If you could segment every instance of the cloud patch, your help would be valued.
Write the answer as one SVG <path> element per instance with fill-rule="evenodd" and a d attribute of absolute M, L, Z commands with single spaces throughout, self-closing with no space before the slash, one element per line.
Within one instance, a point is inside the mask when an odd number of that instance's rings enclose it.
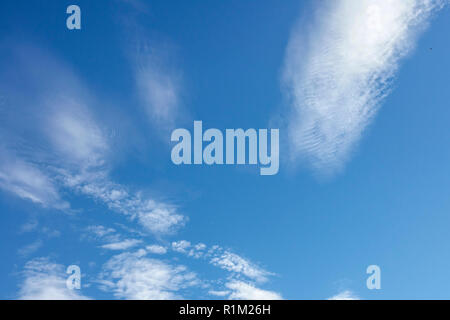
<path fill-rule="evenodd" d="M 22 159 L 10 153 L 4 149 L 0 148 L 0 188 L 6 191 L 14 194 L 19 197 L 33 202 L 47 208 L 65 209 L 69 208 L 69 204 L 61 199 L 57 188 L 54 184 L 50 177 L 40 170 L 37 166 Z"/>
<path fill-rule="evenodd" d="M 421 32 L 425 29 L 432 14 L 442 8 L 449 1 L 443 0 L 407 0 L 403 1 L 383 0 L 337 0 L 339 1 L 320 2 L 314 22 L 310 26 L 298 25 L 293 32 L 288 46 L 284 70 L 284 82 L 291 106 L 291 112 L 289 116 L 289 136 L 293 159 L 301 158 L 320 173 L 332 174 L 342 168 L 367 127 L 373 119 L 383 100 L 390 92 L 392 83 L 401 62 L 413 49 Z"/>
<path fill-rule="evenodd" d="M 67 276 L 63 266 L 52 262 L 47 258 L 36 258 L 26 263 L 26 264 L 22 273 L 23 281 L 20 286 L 19 295 L 19 299 L 26 300 L 85 300 L 89 298 L 81 294 L 80 290 L 72 290 L 67 288 L 66 283 Z"/>
<path fill-rule="evenodd" d="M 100 282 L 105 290 L 111 290 L 117 298 L 126 299 L 149 300 L 156 300 L 179 299 L 183 298 L 180 291 L 187 288 L 199 285 L 199 281 L 195 273 L 189 271 L 186 267 L 179 265 L 172 265 L 160 260 L 147 258 L 145 249 L 132 253 L 123 253 L 112 257 L 103 267 L 102 279 Z"/>
<path fill-rule="evenodd" d="M 360 298 L 353 293 L 353 292 L 349 290 L 345 290 L 327 299 L 330 300 L 360 300 Z"/>
<path fill-rule="evenodd" d="M 118 242 L 109 243 L 101 246 L 101 248 L 111 250 L 125 250 L 134 247 L 142 242 L 141 240 L 133 239 L 128 239 Z"/>
<path fill-rule="evenodd" d="M 280 294 L 272 291 L 264 290 L 260 289 L 256 287 L 252 284 L 241 281 L 232 281 L 228 283 L 227 282 L 226 287 L 231 290 L 229 295 L 229 299 L 236 300 L 281 300 L 282 298 Z"/>

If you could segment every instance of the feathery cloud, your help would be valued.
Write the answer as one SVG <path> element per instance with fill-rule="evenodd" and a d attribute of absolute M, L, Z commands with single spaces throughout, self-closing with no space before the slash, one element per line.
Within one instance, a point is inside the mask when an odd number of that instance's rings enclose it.
<path fill-rule="evenodd" d="M 163 254 L 167 253 L 167 248 L 159 245 L 149 245 L 145 248 L 147 252 L 155 254 Z"/>
<path fill-rule="evenodd" d="M 264 290 L 260 289 L 249 283 L 241 281 L 232 281 L 228 283 L 227 282 L 226 287 L 231 290 L 229 295 L 229 299 L 236 300 L 281 300 L 282 298 L 280 294 L 272 291 Z"/>
<path fill-rule="evenodd" d="M 322 174 L 332 174 L 342 168 L 366 128 L 371 122 L 384 98 L 389 94 L 390 86 L 401 61 L 413 48 L 420 33 L 424 30 L 431 15 L 449 2 L 445 0 L 407 0 L 403 1 L 383 0 L 338 0 L 319 4 L 317 15 L 314 23 L 308 28 L 298 26 L 293 32 L 288 46 L 284 72 L 284 78 L 292 107 L 289 119 L 289 134 L 294 160 L 300 156 Z"/>
<path fill-rule="evenodd" d="M 58 209 L 67 209 L 69 204 L 61 199 L 57 188 L 52 181 L 51 178 L 40 170 L 33 164 L 23 160 L 17 156 L 13 155 L 4 149 L 0 148 L 0 188 L 8 192 L 12 193 L 21 198 L 26 199 L 45 207 L 50 207 Z"/>
<path fill-rule="evenodd" d="M 24 233 L 31 232 L 37 229 L 38 225 L 38 221 L 33 219 L 33 220 L 28 221 L 21 226 L 20 229 L 20 233 Z"/>
<path fill-rule="evenodd" d="M 199 281 L 195 273 L 189 271 L 186 267 L 179 265 L 175 266 L 159 260 L 147 258 L 145 250 L 138 250 L 137 252 L 131 253 L 123 253 L 112 257 L 103 267 L 102 279 L 100 282 L 105 290 L 112 290 L 115 296 L 119 298 L 130 299 L 161 300 L 182 298 L 180 291 L 186 288 L 199 285 Z"/>
<path fill-rule="evenodd" d="M 123 1 L 129 4 L 127 14 L 120 17 L 125 31 L 127 32 L 127 39 L 130 39 L 129 34 L 133 34 L 132 40 L 124 45 L 132 68 L 136 96 L 142 110 L 146 117 L 148 122 L 157 134 L 164 134 L 159 137 L 167 141 L 166 134 L 175 127 L 177 122 L 182 120 L 188 114 L 182 102 L 183 86 L 182 71 L 177 64 L 176 47 L 168 39 L 164 39 L 154 36 L 154 30 L 148 31 L 142 26 L 146 23 L 141 18 L 149 18 L 144 15 L 140 17 L 140 14 L 148 12 L 148 8 L 144 2 L 138 1 Z M 134 18 L 130 20 L 130 13 Z"/>
<path fill-rule="evenodd" d="M 87 196 L 103 203 L 110 209 L 138 222 L 146 230 L 158 235 L 173 232 L 187 221 L 186 217 L 178 213 L 176 206 L 145 196 L 140 192 L 133 192 L 127 187 L 112 181 L 110 177 L 111 164 L 109 160 L 116 149 L 110 148 L 114 142 L 106 125 L 102 123 L 93 111 L 99 106 L 97 101 L 101 98 L 91 95 L 85 84 L 69 68 L 47 53 L 32 46 L 11 46 L 19 58 L 15 67 L 23 73 L 24 83 L 33 88 L 25 98 L 20 93 L 19 83 L 0 82 L 2 86 L 7 86 L 9 94 L 9 101 L 15 108 L 8 108 L 8 117 L 4 117 L 31 131 L 40 144 L 40 149 L 27 145 L 18 157 L 8 156 L 6 152 L 0 149 L 0 188 L 15 193 L 20 197 L 40 204 L 46 207 L 65 209 L 69 207 L 68 203 L 60 200 L 57 186 Z M 27 137 L 22 137 L 20 132 L 25 130 L 14 130 L 15 126 L 5 122 L 5 132 L 11 141 L 28 141 Z M 20 114 L 27 114 L 27 121 L 23 120 Z M 36 105 L 40 108 L 30 109 L 29 105 Z"/>
<path fill-rule="evenodd" d="M 89 234 L 93 234 L 96 238 L 103 238 L 112 234 L 115 234 L 116 230 L 112 228 L 110 228 L 100 225 L 91 225 L 93 226 L 89 226 L 85 229 L 87 230 Z"/>
<path fill-rule="evenodd" d="M 81 294 L 79 290 L 68 289 L 66 283 L 67 275 L 65 274 L 63 266 L 52 262 L 47 258 L 36 258 L 26 263 L 24 270 L 22 273 L 23 281 L 21 284 L 19 294 L 19 299 L 28 300 L 84 300 L 89 298 Z"/>
<path fill-rule="evenodd" d="M 191 242 L 184 240 L 172 242 L 172 250 L 176 252 L 181 253 L 194 258 L 203 258 L 213 265 L 229 272 L 235 277 L 245 277 L 253 281 L 260 282 L 266 282 L 269 276 L 273 275 L 273 274 L 259 267 L 247 259 L 220 246 L 216 245 L 213 246 L 208 249 L 206 245 L 201 243 L 192 246 Z"/>
<path fill-rule="evenodd" d="M 188 218 L 179 213 L 176 206 L 146 196 L 114 181 L 111 177 L 110 157 L 116 150 L 108 129 L 94 112 L 97 106 L 97 97 L 91 96 L 83 83 L 66 67 L 47 55 L 22 52 L 28 64 L 23 69 L 24 77 L 40 94 L 32 93 L 16 101 L 15 109 L 30 116 L 34 135 L 39 142 L 39 147 L 29 146 L 20 154 L 24 161 L 16 157 L 13 161 L 0 160 L 0 185 L 16 186 L 15 193 L 22 197 L 44 205 L 61 203 L 58 189 L 91 198 L 114 212 L 122 214 L 156 235 L 167 234 L 184 225 Z M 201 285 L 197 275 L 178 263 L 147 258 L 147 254 L 163 254 L 167 252 L 166 247 L 156 245 L 144 246 L 141 239 L 125 239 L 114 229 L 95 224 L 85 229 L 90 237 L 101 241 L 101 248 L 113 250 L 124 250 L 142 244 L 145 248 L 133 253 L 125 252 L 114 256 L 104 265 L 100 283 L 104 289 L 111 290 L 116 297 L 130 299 L 170 299 L 183 297 L 184 289 Z M 219 280 L 220 285 L 245 278 L 245 283 L 224 288 L 235 298 L 244 297 L 244 292 L 260 292 L 252 282 L 265 282 L 270 273 L 256 266 L 248 260 L 218 246 L 209 247 L 202 243 L 192 244 L 187 241 L 172 244 L 172 250 L 194 258 L 203 258 L 208 263 L 225 271 L 228 276 L 227 281 Z M 80 299 L 85 297 L 65 287 L 64 268 L 45 259 L 38 259 L 27 263 L 24 283 L 21 288 L 21 296 L 27 299 L 37 298 L 52 299 Z M 39 106 L 39 115 L 27 107 L 31 102 Z M 167 125 L 172 120 L 159 116 L 155 117 Z M 7 132 L 9 136 L 20 134 L 19 130 Z M 27 141 L 27 137 L 18 136 L 17 140 Z M 21 170 L 13 170 L 16 165 Z"/>
<path fill-rule="evenodd" d="M 353 291 L 345 290 L 327 299 L 330 300 L 359 300 L 361 299 L 352 292 Z"/>
<path fill-rule="evenodd" d="M 179 77 L 167 68 L 164 65 L 152 50 L 152 52 L 143 53 L 139 55 L 139 61 L 135 74 L 138 91 L 146 113 L 151 123 L 160 126 L 165 129 L 169 129 L 173 127 L 180 111 L 180 99 L 179 95 L 180 87 L 180 82 Z"/>
<path fill-rule="evenodd" d="M 118 242 L 109 243 L 101 246 L 101 248 L 111 250 L 125 250 L 134 247 L 142 242 L 141 240 L 133 239 L 128 239 Z"/>
<path fill-rule="evenodd" d="M 39 239 L 19 249 L 18 252 L 19 255 L 25 257 L 35 252 L 42 247 L 43 243 L 43 241 Z"/>
<path fill-rule="evenodd" d="M 216 255 L 209 261 L 214 265 L 231 272 L 237 275 L 241 275 L 258 282 L 263 282 L 267 281 L 267 277 L 273 274 L 260 268 L 252 263 L 248 260 L 234 253 L 224 250 L 224 251 Z"/>

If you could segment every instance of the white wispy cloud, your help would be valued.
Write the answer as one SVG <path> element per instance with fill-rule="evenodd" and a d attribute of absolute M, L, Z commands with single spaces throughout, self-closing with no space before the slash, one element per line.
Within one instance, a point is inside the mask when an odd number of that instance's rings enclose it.
<path fill-rule="evenodd" d="M 114 211 L 121 213 L 136 221 L 147 230 L 158 235 L 163 234 L 171 233 L 183 226 L 187 221 L 188 218 L 177 212 L 177 208 L 173 205 L 144 196 L 138 192 L 134 193 L 130 193 L 127 188 L 110 180 L 106 171 L 98 170 L 87 173 L 75 174 L 65 171 L 61 171 L 63 179 L 65 185 L 77 191 L 77 192 L 101 201 L 109 208 Z"/>
<path fill-rule="evenodd" d="M 56 238 L 61 236 L 61 232 L 58 230 L 45 226 L 39 227 L 39 224 L 37 220 L 33 219 L 29 221 L 20 226 L 19 233 L 23 234 L 24 233 L 33 232 L 38 233 L 46 237 L 47 238 Z"/>
<path fill-rule="evenodd" d="M 232 300 L 279 300 L 283 299 L 279 293 L 272 291 L 260 289 L 251 283 L 237 280 L 233 280 L 226 283 L 225 286 L 227 290 L 210 290 L 209 294 L 213 296 L 222 297 Z"/>
<path fill-rule="evenodd" d="M 93 235 L 97 238 L 103 238 L 112 234 L 115 234 L 116 232 L 117 231 L 113 228 L 106 227 L 102 225 L 92 225 L 90 226 L 89 226 L 85 229 L 89 232 L 88 233 Z"/>
<path fill-rule="evenodd" d="M 152 36 L 153 32 L 149 32 L 143 26 L 141 18 L 147 19 L 148 5 L 142 1 L 120 0 L 128 4 L 127 8 L 120 17 L 127 41 L 124 46 L 132 68 L 136 97 L 147 120 L 158 136 L 165 141 L 169 130 L 173 129 L 177 122 L 183 119 L 188 114 L 182 103 L 183 84 L 182 77 L 182 70 L 177 66 L 176 57 L 176 47 L 170 44 L 170 40 Z"/>
<path fill-rule="evenodd" d="M 37 220 L 33 219 L 33 220 L 28 221 L 21 226 L 20 228 L 20 232 L 23 233 L 31 232 L 37 229 L 38 225 L 39 224 Z"/>
<path fill-rule="evenodd" d="M 273 274 L 259 267 L 247 259 L 220 246 L 216 245 L 212 246 L 209 248 L 203 243 L 192 245 L 190 241 L 181 240 L 179 241 L 172 242 L 172 250 L 176 252 L 184 254 L 190 257 L 206 259 L 209 263 L 213 265 L 229 272 L 235 277 L 245 277 L 253 281 L 262 282 L 266 282 L 269 276 L 272 276 Z"/>
<path fill-rule="evenodd" d="M 132 193 L 124 186 L 111 181 L 107 161 L 110 148 L 104 131 L 100 128 L 85 109 L 83 104 L 78 103 L 74 104 L 66 104 L 67 111 L 60 110 L 57 117 L 50 117 L 57 125 L 52 125 L 51 136 L 64 137 L 56 139 L 56 151 L 67 155 L 67 162 L 57 171 L 61 180 L 65 186 L 73 189 L 80 193 L 101 201 L 110 209 L 128 216 L 133 220 L 137 221 L 146 229 L 154 233 L 161 234 L 172 232 L 186 222 L 186 217 L 177 213 L 177 208 L 173 205 L 144 196 L 141 192 Z M 76 165 L 71 164 L 74 158 Z M 76 111 L 71 110 L 78 107 Z"/>
<path fill-rule="evenodd" d="M 42 227 L 40 231 L 43 234 L 47 237 L 50 238 L 57 238 L 61 236 L 61 232 L 59 230 L 55 230 L 48 227 Z"/>
<path fill-rule="evenodd" d="M 269 277 L 273 274 L 257 266 L 250 261 L 217 245 L 209 247 L 202 243 L 194 244 L 187 240 L 173 241 L 170 247 L 173 252 L 180 253 L 187 257 L 197 259 L 202 258 L 206 263 L 219 268 L 226 272 L 223 277 L 208 280 L 204 279 L 200 280 L 196 273 L 190 272 L 185 266 L 180 266 L 177 258 L 173 256 L 171 262 L 146 257 L 150 254 L 167 254 L 167 248 L 159 245 L 149 245 L 134 252 L 127 252 L 114 256 L 104 265 L 100 280 L 101 288 L 106 291 L 112 291 L 116 297 L 128 299 L 180 299 L 189 295 L 189 289 L 193 287 L 207 289 L 210 296 L 218 296 L 228 299 L 282 299 L 281 294 L 276 292 L 260 288 L 261 283 L 267 282 Z M 185 289 L 185 294 L 181 293 Z"/>
<path fill-rule="evenodd" d="M 234 253 L 225 250 L 220 253 L 214 253 L 215 256 L 210 260 L 212 264 L 237 275 L 242 275 L 250 279 L 254 280 L 258 282 L 263 282 L 267 281 L 268 276 L 273 274 L 257 266 L 248 260 Z M 217 249 L 220 251 L 221 249 Z"/>
<path fill-rule="evenodd" d="M 122 2 L 127 4 L 131 6 L 136 12 L 143 13 L 148 13 L 150 9 L 148 7 L 148 3 L 144 2 L 146 1 L 138 0 L 117 0 L 118 2 Z"/>
<path fill-rule="evenodd" d="M 349 290 L 345 290 L 327 299 L 330 300 L 360 300 L 360 298 L 351 291 Z"/>
<path fill-rule="evenodd" d="M 230 291 L 228 290 L 211 290 L 207 292 L 209 293 L 209 294 L 213 296 L 224 297 L 228 296 L 230 293 Z"/>
<path fill-rule="evenodd" d="M 205 244 L 201 243 L 200 243 L 193 245 L 188 241 L 184 240 L 180 240 L 182 241 L 178 241 L 172 242 L 171 246 L 173 251 L 180 253 L 182 253 L 188 255 L 189 257 L 200 258 L 207 254 L 206 250 L 207 246 Z"/>
<path fill-rule="evenodd" d="M 66 276 L 64 266 L 51 262 L 48 258 L 36 258 L 26 263 L 24 270 L 22 273 L 23 280 L 20 286 L 19 299 L 28 300 L 80 300 L 89 299 L 89 298 L 81 294 L 79 290 L 68 289 L 66 285 L 67 274 Z"/>
<path fill-rule="evenodd" d="M 4 140 L 3 136 L 8 136 L 9 140 L 16 142 L 29 140 L 27 136 L 22 136 L 21 132 L 30 131 L 38 142 L 39 148 L 27 142 L 25 148 L 20 148 L 20 156 L 7 156 L 6 152 L 0 149 L 0 188 L 14 193 L 21 197 L 47 207 L 68 208 L 68 203 L 60 200 L 58 189 L 63 188 L 89 197 L 104 204 L 113 211 L 120 213 L 137 222 L 146 230 L 159 235 L 173 232 L 188 220 L 177 212 L 177 207 L 165 202 L 146 196 L 141 191 L 132 191 L 129 187 L 113 182 L 110 176 L 111 160 L 118 149 L 108 127 L 94 111 L 100 109 L 100 97 L 92 95 L 83 82 L 71 69 L 54 57 L 32 46 L 19 46 L 13 49 L 20 58 L 12 71 L 22 70 L 24 82 L 32 88 L 25 98 L 20 93 L 22 83 L 9 83 L 1 78 L 0 87 L 6 87 L 11 94 L 8 98 L 12 107 L 8 109 L 7 117 L 2 118 L 2 136 L 0 143 Z M 9 119 L 13 122 L 17 122 L 15 126 L 3 119 Z M 23 130 L 15 130 L 16 125 Z M 31 105 L 38 106 L 32 109 Z"/>
<path fill-rule="evenodd" d="M 135 87 L 135 94 L 141 108 L 148 122 L 158 137 L 167 141 L 166 136 L 177 124 L 189 115 L 182 102 L 184 93 L 182 71 L 177 62 L 177 49 L 167 37 L 155 37 L 153 32 L 143 27 L 144 19 L 148 18 L 144 13 L 148 13 L 148 6 L 141 1 L 136 3 L 125 1 L 125 3 L 129 3 L 128 10 L 122 14 L 121 19 L 128 41 L 124 44 L 132 69 Z"/>
<path fill-rule="evenodd" d="M 183 240 L 178 241 L 172 242 L 172 250 L 173 250 L 180 253 L 188 253 L 189 248 L 191 247 L 191 243 L 189 241 Z"/>
<path fill-rule="evenodd" d="M 195 273 L 189 271 L 186 267 L 179 265 L 172 265 L 162 261 L 145 257 L 147 253 L 144 249 L 133 253 L 123 253 L 112 257 L 103 267 L 103 271 L 100 282 L 105 290 L 112 291 L 117 298 L 128 299 L 162 300 L 171 299 L 182 299 L 180 291 L 186 288 L 199 285 L 199 281 Z"/>
<path fill-rule="evenodd" d="M 134 247 L 139 244 L 142 243 L 142 240 L 132 239 L 128 239 L 118 242 L 109 243 L 101 246 L 101 248 L 111 250 L 125 250 Z"/>
<path fill-rule="evenodd" d="M 61 199 L 57 188 L 54 184 L 50 177 L 43 172 L 35 165 L 29 162 L 23 160 L 19 157 L 8 152 L 6 149 L 0 148 L 0 188 L 6 191 L 14 194 L 21 198 L 26 199 L 45 207 L 50 207 L 60 209 L 67 209 L 70 205 Z"/>
<path fill-rule="evenodd" d="M 42 247 L 43 243 L 43 241 L 39 239 L 23 247 L 18 250 L 18 254 L 21 256 L 28 256 L 33 253 L 35 252 Z"/>
<path fill-rule="evenodd" d="M 154 300 L 173 299 L 180 299 L 189 297 L 189 288 L 209 288 L 208 295 L 217 296 L 229 299 L 256 300 L 277 300 L 282 298 L 280 293 L 260 288 L 256 283 L 267 282 L 267 277 L 270 273 L 254 266 L 251 262 L 235 254 L 228 254 L 211 257 L 212 251 L 204 255 L 208 262 L 228 272 L 227 277 L 207 281 L 199 279 L 196 273 L 190 271 L 184 266 L 178 264 L 177 259 L 169 262 L 147 257 L 150 253 L 162 254 L 166 253 L 166 248 L 156 245 L 152 245 L 134 252 L 126 252 L 112 257 L 103 267 L 99 282 L 102 290 L 114 293 L 117 298 L 128 299 L 150 299 Z M 187 241 L 180 241 L 183 245 L 183 250 L 176 250 L 181 247 L 175 245 L 172 249 L 177 252 L 182 253 L 192 258 L 196 257 L 192 250 L 195 246 L 186 246 Z M 213 251 L 222 250 L 216 246 Z"/>
<path fill-rule="evenodd" d="M 342 168 L 364 131 L 375 115 L 382 101 L 389 94 L 391 81 L 395 76 L 401 61 L 413 48 L 420 33 L 424 30 L 431 15 L 446 4 L 448 0 L 406 0 L 402 1 L 386 0 L 336 0 L 338 1 L 320 2 L 314 22 L 310 26 L 300 25 L 293 32 L 288 46 L 284 72 L 284 78 L 292 109 L 289 118 L 289 132 L 293 158 L 301 157 L 322 174 L 331 174 Z"/>
<path fill-rule="evenodd" d="M 236 300 L 281 300 L 282 296 L 278 293 L 271 291 L 261 289 L 254 286 L 253 284 L 241 281 L 232 281 L 228 283 L 227 282 L 226 287 L 232 291 L 229 294 L 229 299 Z"/>
<path fill-rule="evenodd" d="M 150 253 L 157 254 L 163 254 L 167 253 L 167 248 L 163 246 L 159 245 L 149 245 L 145 247 L 146 251 Z"/>
<path fill-rule="evenodd" d="M 104 165 L 109 149 L 109 143 L 107 135 L 91 113 L 88 106 L 93 103 L 77 96 L 76 92 L 72 92 L 72 96 L 66 95 L 68 94 L 44 99 L 49 108 L 48 118 L 43 129 L 46 131 L 48 137 L 54 146 L 54 150 L 59 153 L 67 164 L 75 164 L 79 169 L 83 170 Z"/>
<path fill-rule="evenodd" d="M 160 68 L 162 68 L 151 54 L 146 57 L 141 59 L 145 60 L 137 67 L 136 76 L 136 80 L 140 96 L 142 98 L 147 115 L 152 122 L 163 126 L 172 127 L 179 111 L 179 85 L 177 79 Z"/>

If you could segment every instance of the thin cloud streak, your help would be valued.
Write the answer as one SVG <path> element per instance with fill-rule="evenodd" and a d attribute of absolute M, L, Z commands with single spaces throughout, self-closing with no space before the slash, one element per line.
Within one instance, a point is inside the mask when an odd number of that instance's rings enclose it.
<path fill-rule="evenodd" d="M 132 253 L 128 252 L 113 256 L 103 267 L 103 271 L 100 281 L 103 289 L 108 291 L 111 290 L 117 298 L 125 299 L 154 300 L 181 299 L 180 291 L 187 288 L 200 285 L 196 274 L 190 271 L 185 267 L 181 265 L 172 265 L 157 259 L 151 259 L 146 257 L 147 252 L 142 249 Z"/>
<path fill-rule="evenodd" d="M 70 205 L 65 201 L 61 200 L 58 190 L 51 178 L 42 171 L 35 165 L 6 150 L 0 147 L 0 188 L 17 196 L 23 199 L 29 200 L 45 208 L 68 209 Z"/>
<path fill-rule="evenodd" d="M 122 1 L 129 4 L 128 8 L 135 16 L 133 20 L 121 15 L 124 30 L 126 30 L 128 40 L 130 34 L 135 34 L 131 41 L 123 45 L 129 59 L 134 80 L 136 98 L 151 127 L 160 138 L 167 142 L 167 134 L 176 127 L 177 123 L 185 121 L 189 113 L 183 104 L 184 87 L 182 70 L 177 63 L 177 48 L 165 36 L 157 37 L 154 30 L 146 30 L 142 26 L 146 23 L 139 18 L 138 14 L 146 12 L 146 7 L 142 1 Z M 145 19 L 149 18 L 144 14 Z"/>
<path fill-rule="evenodd" d="M 392 80 L 395 76 L 401 62 L 413 49 L 421 32 L 425 29 L 431 16 L 449 2 L 445 0 L 407 0 L 403 1 L 381 0 L 364 0 L 358 1 L 340 0 L 321 3 L 314 23 L 308 28 L 299 25 L 293 32 L 288 46 L 284 71 L 284 82 L 291 106 L 291 112 L 289 116 L 289 137 L 293 161 L 300 158 L 321 174 L 330 175 L 342 169 L 367 127 L 373 119 L 383 100 L 390 92 Z"/>
<path fill-rule="evenodd" d="M 35 241 L 26 246 L 21 248 L 18 250 L 18 254 L 23 257 L 29 256 L 41 248 L 43 244 L 43 241 L 39 239 Z"/>
<path fill-rule="evenodd" d="M 111 250 L 125 250 L 136 247 L 133 252 L 127 251 L 114 256 L 105 264 L 97 282 L 102 290 L 115 292 L 115 297 L 129 299 L 182 299 L 188 292 L 187 288 L 207 289 L 210 296 L 222 296 L 227 299 L 281 299 L 281 295 L 276 292 L 258 288 L 262 283 L 266 283 L 273 274 L 261 268 L 249 260 L 217 245 L 209 246 L 203 243 L 193 244 L 188 240 L 173 241 L 169 247 L 157 244 L 146 244 L 146 239 L 130 239 L 120 240 L 121 236 L 115 229 L 99 225 L 87 227 L 88 235 L 92 235 L 91 240 L 101 241 L 112 238 L 116 239 L 99 247 Z M 180 259 L 167 251 L 185 256 L 189 258 L 206 262 L 206 264 L 220 269 L 224 272 L 224 276 L 213 279 L 200 279 L 197 274 L 180 265 Z M 155 255 L 164 255 L 165 260 L 154 259 Z M 161 281 L 154 278 L 155 273 L 161 273 Z M 146 267 L 152 272 L 143 272 Z M 179 291 L 187 291 L 181 295 Z"/>
<path fill-rule="evenodd" d="M 181 240 L 179 241 L 172 242 L 172 250 L 196 259 L 202 258 L 208 261 L 211 265 L 230 272 L 235 277 L 245 277 L 250 280 L 262 283 L 267 281 L 269 276 L 273 276 L 274 274 L 264 270 L 247 259 L 227 249 L 225 249 L 218 245 L 214 245 L 209 248 L 204 244 L 200 243 L 194 245 L 189 241 Z"/>
<path fill-rule="evenodd" d="M 252 284 L 241 281 L 232 281 L 228 283 L 227 282 L 226 287 L 231 290 L 229 295 L 229 299 L 234 300 L 281 300 L 282 296 L 278 293 L 271 291 L 263 290 L 254 286 Z"/>
<path fill-rule="evenodd" d="M 255 285 L 267 282 L 274 274 L 263 269 L 247 259 L 217 245 L 209 247 L 202 243 L 193 245 L 190 241 L 182 240 L 171 243 L 172 250 L 192 258 L 197 259 L 201 258 L 205 260 L 210 264 L 227 272 L 228 275 L 225 281 L 219 281 L 219 288 L 211 289 L 208 293 L 212 296 L 216 296 L 234 300 L 278 300 L 283 298 L 280 293 L 259 288 Z"/>
<path fill-rule="evenodd" d="M 161 60 L 153 50 L 147 49 L 146 51 L 150 50 L 150 52 L 139 53 L 137 60 L 135 74 L 137 89 L 148 118 L 152 124 L 164 129 L 169 129 L 173 127 L 177 118 L 179 117 L 180 109 L 180 99 L 179 95 L 180 89 L 180 76 L 176 75 L 175 72 L 166 67 Z"/>
<path fill-rule="evenodd" d="M 114 242 L 106 244 L 101 246 L 101 248 L 111 250 L 126 250 L 130 248 L 134 247 L 142 242 L 141 240 L 133 239 L 125 239 L 125 240 L 118 242 Z"/>

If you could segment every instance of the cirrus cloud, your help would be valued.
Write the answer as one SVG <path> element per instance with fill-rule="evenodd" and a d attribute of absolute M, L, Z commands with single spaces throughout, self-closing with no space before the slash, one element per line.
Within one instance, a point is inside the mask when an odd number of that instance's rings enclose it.
<path fill-rule="evenodd" d="M 332 174 L 342 168 L 367 127 L 372 121 L 385 97 L 390 93 L 392 81 L 396 74 L 401 61 L 409 54 L 416 44 L 418 37 L 425 28 L 433 14 L 447 4 L 448 0 L 406 0 L 402 1 L 386 0 L 337 0 L 339 1 L 320 2 L 314 23 L 307 28 L 300 24 L 293 32 L 288 46 L 284 71 L 284 79 L 291 106 L 291 112 L 289 118 L 289 136 L 293 159 L 301 158 L 319 172 L 327 175 Z"/>

